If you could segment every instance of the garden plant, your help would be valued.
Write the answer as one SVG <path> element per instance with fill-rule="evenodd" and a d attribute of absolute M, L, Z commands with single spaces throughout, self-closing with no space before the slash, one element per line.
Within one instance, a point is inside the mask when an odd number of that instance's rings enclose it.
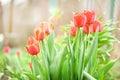
<path fill-rule="evenodd" d="M 55 26 L 48 22 L 41 22 L 38 27 L 34 30 L 34 36 L 30 36 L 28 39 L 26 47 L 25 46 L 26 52 L 24 50 L 21 56 L 20 52 L 21 53 L 19 50 L 17 53 L 17 57 L 16 55 L 13 59 L 10 54 L 6 54 L 7 59 L 9 60 L 6 69 L 10 80 L 109 80 L 113 79 L 110 74 L 110 70 L 117 60 L 118 59 L 112 60 L 110 60 L 110 52 L 113 51 L 112 43 L 116 41 L 117 41 L 112 32 L 112 31 L 116 29 L 111 25 L 114 22 L 108 21 L 104 22 L 97 19 L 96 14 L 94 11 L 90 11 L 86 10 L 85 11 L 76 13 L 73 14 L 73 22 L 72 22 L 64 28 L 65 32 L 64 36 L 60 38 L 60 37 L 55 38 L 55 35 L 54 30 Z M 12 60 L 12 62 L 15 57 L 16 59 L 15 61 L 11 63 L 11 59 Z"/>

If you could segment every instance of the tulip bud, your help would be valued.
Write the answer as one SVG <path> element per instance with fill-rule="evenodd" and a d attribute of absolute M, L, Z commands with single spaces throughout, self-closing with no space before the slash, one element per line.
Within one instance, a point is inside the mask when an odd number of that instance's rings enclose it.
<path fill-rule="evenodd" d="M 48 26 L 46 26 L 45 31 L 46 35 L 49 35 L 50 33 L 54 28 L 55 27 L 51 24 L 48 24 Z"/>
<path fill-rule="evenodd" d="M 86 17 L 87 22 L 85 23 L 89 24 L 93 23 L 95 20 L 96 15 L 94 11 L 84 11 L 84 13 Z"/>
<path fill-rule="evenodd" d="M 75 36 L 77 31 L 77 28 L 75 27 L 71 27 L 70 30 L 70 34 L 71 36 Z"/>
<path fill-rule="evenodd" d="M 26 45 L 26 49 L 30 55 L 36 55 L 40 52 L 40 48 L 38 40 L 37 42 L 34 37 L 29 37 L 27 47 Z M 31 40 L 30 41 L 30 39 L 31 39 Z"/>
<path fill-rule="evenodd" d="M 45 36 L 44 30 L 43 32 L 42 29 L 39 28 L 39 27 L 35 29 L 34 32 L 34 33 L 36 40 L 40 41 L 44 40 Z"/>
<path fill-rule="evenodd" d="M 37 41 L 34 37 L 30 36 L 28 39 L 28 40 L 27 44 L 31 45 L 32 44 L 35 42 L 37 42 Z"/>
<path fill-rule="evenodd" d="M 6 53 L 10 53 L 10 49 L 11 50 L 9 46 L 4 46 L 3 50 L 5 54 Z"/>
<path fill-rule="evenodd" d="M 87 24 L 83 27 L 84 33 L 88 34 L 93 32 L 93 27 L 91 23 L 91 25 Z"/>
<path fill-rule="evenodd" d="M 103 28 L 101 22 L 97 21 L 96 20 L 93 24 L 93 30 L 95 33 L 98 28 L 98 32 L 101 32 Z"/>
<path fill-rule="evenodd" d="M 18 57 L 20 56 L 21 52 L 20 50 L 17 50 L 16 53 Z"/>
<path fill-rule="evenodd" d="M 75 28 L 76 27 L 83 27 L 86 23 L 86 16 L 83 14 L 79 13 L 75 13 L 73 17 L 74 21 Z"/>
<path fill-rule="evenodd" d="M 46 35 L 49 35 L 52 29 L 53 31 L 54 27 L 52 24 L 45 22 L 42 23 L 41 22 L 39 26 L 42 31 L 45 32 Z"/>
<path fill-rule="evenodd" d="M 47 25 L 45 31 L 46 35 L 49 35 L 50 33 L 50 29 Z"/>

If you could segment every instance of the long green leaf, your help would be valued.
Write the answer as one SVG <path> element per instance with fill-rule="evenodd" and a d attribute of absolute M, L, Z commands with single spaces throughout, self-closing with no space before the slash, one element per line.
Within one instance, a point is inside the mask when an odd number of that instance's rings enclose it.
<path fill-rule="evenodd" d="M 62 68 L 63 61 L 66 54 L 66 47 L 63 47 L 61 51 L 59 51 L 55 57 L 53 62 L 50 66 L 50 71 L 52 79 L 53 80 L 60 80 L 60 75 Z"/>
<path fill-rule="evenodd" d="M 24 74 L 28 77 L 29 77 L 30 80 L 39 80 L 41 79 L 37 78 L 38 77 L 30 73 L 25 72 Z"/>
<path fill-rule="evenodd" d="M 98 42 L 98 30 L 95 34 L 95 36 L 90 46 L 89 47 L 88 51 L 85 57 L 85 65 L 83 66 L 87 67 L 86 66 L 89 62 L 93 55 L 94 57 L 96 54 Z"/>
<path fill-rule="evenodd" d="M 114 64 L 115 64 L 116 60 L 113 60 L 111 61 L 105 65 L 105 66 L 100 69 L 98 69 L 100 70 L 96 72 L 95 77 L 99 78 L 100 77 L 101 77 L 103 73 L 104 75 L 111 69 Z"/>
<path fill-rule="evenodd" d="M 54 32 L 52 31 L 50 35 L 48 37 L 48 46 L 49 54 L 48 52 L 49 55 L 48 56 L 51 62 L 51 57 L 53 60 L 54 55 L 53 53 L 54 47 Z"/>
<path fill-rule="evenodd" d="M 83 32 L 83 29 L 81 29 L 80 34 L 80 44 L 79 45 L 80 49 L 80 53 L 78 53 L 79 55 L 79 60 L 78 67 L 78 71 L 80 68 L 80 74 L 78 76 L 78 80 L 82 80 L 83 78 L 84 64 L 85 54 L 86 42 L 86 38 Z"/>
<path fill-rule="evenodd" d="M 34 56 L 32 56 L 32 59 L 33 71 L 35 75 L 39 75 L 40 74 L 42 79 L 48 79 L 48 72 L 46 68 L 45 70 L 45 67 L 41 65 L 42 64 L 38 61 L 40 60 L 38 59 Z"/>

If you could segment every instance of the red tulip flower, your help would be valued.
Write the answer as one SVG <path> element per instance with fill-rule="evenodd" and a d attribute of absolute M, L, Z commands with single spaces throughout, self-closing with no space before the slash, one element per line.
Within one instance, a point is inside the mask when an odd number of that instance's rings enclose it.
<path fill-rule="evenodd" d="M 52 24 L 46 22 L 42 22 L 42 24 L 41 22 L 39 26 L 42 31 L 45 32 L 46 35 L 49 35 L 52 29 L 53 31 L 54 27 Z"/>
<path fill-rule="evenodd" d="M 44 30 L 43 32 L 42 29 L 39 28 L 39 27 L 35 29 L 34 32 L 34 33 L 36 40 L 40 41 L 44 40 L 45 36 Z"/>
<path fill-rule="evenodd" d="M 6 53 L 10 53 L 10 49 L 11 50 L 9 46 L 4 46 L 3 50 L 5 54 Z"/>
<path fill-rule="evenodd" d="M 96 32 L 97 28 L 99 33 L 100 32 L 101 32 L 103 28 L 101 22 L 97 21 L 96 20 L 93 24 L 93 32 Z"/>
<path fill-rule="evenodd" d="M 74 22 L 75 27 L 83 27 L 86 23 L 86 16 L 84 14 L 80 13 L 75 13 L 73 17 L 74 21 Z"/>
<path fill-rule="evenodd" d="M 26 45 L 26 49 L 30 55 L 36 55 L 40 52 L 40 48 L 39 43 L 34 37 L 29 37 L 27 47 Z"/>
<path fill-rule="evenodd" d="M 75 36 L 77 31 L 77 28 L 73 26 L 73 27 L 70 28 L 70 34 L 71 36 Z"/>
<path fill-rule="evenodd" d="M 46 35 L 49 35 L 52 29 L 53 31 L 54 27 L 52 24 L 48 24 L 48 26 L 46 26 L 45 31 Z"/>
<path fill-rule="evenodd" d="M 93 23 L 95 20 L 96 15 L 94 11 L 84 11 L 85 17 L 86 15 L 87 22 L 85 23 L 89 24 Z"/>
<path fill-rule="evenodd" d="M 21 52 L 20 50 L 17 50 L 16 53 L 18 57 L 20 56 Z"/>
<path fill-rule="evenodd" d="M 84 33 L 88 34 L 93 32 L 93 28 L 92 24 L 90 25 L 87 24 L 83 27 Z"/>

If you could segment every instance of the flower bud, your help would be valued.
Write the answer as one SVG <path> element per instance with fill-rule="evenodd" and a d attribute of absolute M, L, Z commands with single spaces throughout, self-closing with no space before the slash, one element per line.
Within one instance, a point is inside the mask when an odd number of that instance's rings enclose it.
<path fill-rule="evenodd" d="M 72 36 L 76 36 L 77 28 L 73 26 L 73 27 L 70 28 L 70 35 Z"/>
<path fill-rule="evenodd" d="M 86 23 L 86 16 L 84 14 L 80 13 L 75 13 L 73 17 L 74 21 L 74 22 L 75 27 L 83 27 Z"/>
<path fill-rule="evenodd" d="M 94 11 L 84 11 L 84 13 L 86 17 L 87 22 L 85 23 L 89 24 L 93 23 L 95 20 L 96 15 Z"/>
<path fill-rule="evenodd" d="M 35 29 L 34 32 L 34 33 L 36 40 L 40 41 L 44 40 L 45 36 L 44 30 L 43 32 L 42 29 L 39 28 L 39 27 Z"/>
<path fill-rule="evenodd" d="M 21 55 L 21 51 L 19 50 L 17 50 L 16 53 L 18 57 Z"/>
<path fill-rule="evenodd" d="M 5 54 L 6 53 L 10 53 L 10 49 L 11 50 L 9 46 L 4 46 L 3 50 Z"/>
<path fill-rule="evenodd" d="M 31 55 L 37 55 L 40 51 L 39 41 L 38 43 L 37 39 L 36 41 L 34 37 L 29 37 L 27 46 L 26 47 L 27 52 Z"/>
<path fill-rule="evenodd" d="M 98 32 L 101 32 L 103 28 L 101 22 L 97 21 L 96 20 L 93 24 L 93 30 L 95 33 L 98 28 Z"/>

